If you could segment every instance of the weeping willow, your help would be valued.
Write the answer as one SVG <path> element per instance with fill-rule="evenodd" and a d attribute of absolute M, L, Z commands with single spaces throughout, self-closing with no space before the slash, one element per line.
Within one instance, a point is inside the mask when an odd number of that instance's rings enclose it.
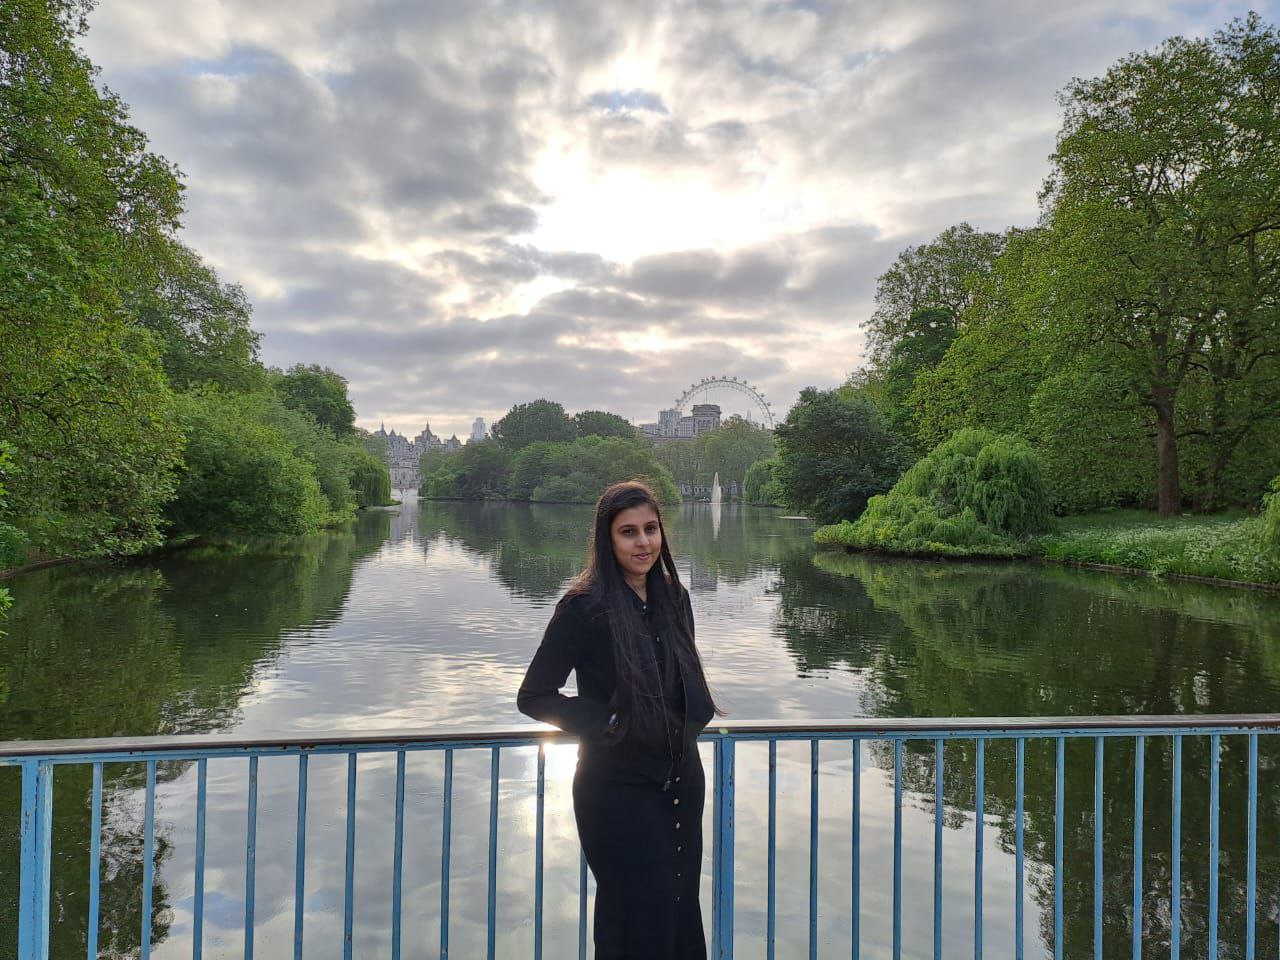
<path fill-rule="evenodd" d="M 814 536 L 818 544 L 906 553 L 923 553 L 954 556 L 1024 556 L 1031 536 L 1048 528 L 1051 521 L 1052 501 L 1038 458 L 1025 439 L 978 429 L 963 429 L 944 441 L 908 470 L 888 493 L 872 498 L 859 520 L 820 528 Z"/>

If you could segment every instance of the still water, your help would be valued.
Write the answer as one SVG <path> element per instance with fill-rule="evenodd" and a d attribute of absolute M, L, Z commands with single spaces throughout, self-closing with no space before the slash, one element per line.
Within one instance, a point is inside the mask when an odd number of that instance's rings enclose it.
<path fill-rule="evenodd" d="M 591 511 L 576 507 L 410 503 L 364 516 L 348 529 L 296 541 L 189 550 L 131 566 L 45 569 L 10 582 L 16 602 L 0 643 L 0 740 L 214 732 L 242 737 L 522 723 L 513 696 L 555 601 L 580 565 Z M 1280 599 L 1260 594 L 1052 568 L 930 563 L 814 553 L 810 524 L 758 509 L 685 506 L 667 520 L 681 574 L 692 593 L 699 640 L 714 692 L 730 719 L 1266 712 L 1280 708 Z M 244 943 L 246 761 L 210 761 L 204 956 L 239 957 Z M 292 957 L 297 760 L 261 761 L 255 906 L 256 957 Z M 100 955 L 137 956 L 141 935 L 142 767 L 106 767 Z M 187 958 L 192 952 L 195 769 L 188 764 L 160 765 L 152 955 Z M 346 758 L 311 760 L 306 875 L 306 957 L 341 957 Z M 434 753 L 408 755 L 402 957 L 437 956 L 442 763 Z M 490 755 L 480 751 L 455 760 L 450 955 L 484 956 Z M 535 753 L 519 749 L 502 753 L 498 899 L 499 957 L 531 956 Z M 374 756 L 359 760 L 354 952 L 358 957 L 389 956 L 393 759 Z M 778 957 L 808 956 L 808 744 L 779 745 Z M 851 758 L 847 743 L 822 746 L 819 935 L 821 957 L 849 955 Z M 64 768 L 55 786 L 53 957 L 84 957 L 88 888 L 89 772 Z M 738 747 L 736 945 L 738 957 L 764 957 L 767 766 L 763 744 Z M 575 753 L 570 745 L 548 751 L 545 956 L 577 956 L 578 856 L 568 793 Z M 946 956 L 973 955 L 973 746 L 947 745 L 944 869 Z M 999 743 L 986 751 L 985 955 L 1013 955 L 1013 746 Z M 904 955 L 931 956 L 933 880 L 932 745 L 906 752 Z M 862 752 L 862 955 L 888 955 L 892 756 Z M 1092 743 L 1068 745 L 1065 841 L 1066 956 L 1092 951 Z M 1053 790 L 1050 747 L 1027 747 L 1026 955 L 1051 950 Z M 1129 955 L 1133 750 L 1117 743 L 1106 754 L 1106 955 Z M 1207 751 L 1189 742 L 1183 768 L 1183 951 L 1204 954 L 1206 921 Z M 1146 938 L 1155 956 L 1167 951 L 1170 860 L 1167 744 L 1146 751 Z M 1243 943 L 1244 743 L 1226 742 L 1222 765 L 1222 938 Z M 1259 956 L 1275 956 L 1280 905 L 1280 756 L 1264 737 L 1259 814 Z M 17 775 L 0 769 L 0 955 L 15 947 Z M 704 874 L 704 914 L 710 919 L 709 878 Z"/>

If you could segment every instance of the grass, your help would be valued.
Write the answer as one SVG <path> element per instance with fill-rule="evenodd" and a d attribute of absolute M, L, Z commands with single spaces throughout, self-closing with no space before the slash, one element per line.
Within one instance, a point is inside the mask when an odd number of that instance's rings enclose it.
<path fill-rule="evenodd" d="M 1221 515 L 1162 518 L 1140 510 L 1113 510 L 1056 520 L 1052 530 L 1026 542 L 1009 539 L 905 537 L 896 529 L 882 539 L 869 538 L 866 531 L 848 522 L 820 528 L 814 535 L 818 545 L 850 550 L 956 558 L 1009 558 L 1040 557 L 1049 562 L 1094 564 L 1144 570 L 1157 576 L 1178 575 L 1274 585 L 1280 585 L 1280 549 L 1267 543 L 1263 519 L 1240 511 Z"/>
<path fill-rule="evenodd" d="M 1183 516 L 1162 519 L 1143 511 L 1108 511 L 1059 520 L 1054 531 L 1036 538 L 1035 551 L 1049 561 L 1103 564 L 1145 570 L 1157 575 L 1177 574 L 1280 585 L 1280 552 L 1266 543 L 1262 519 L 1239 513 L 1214 516 Z"/>

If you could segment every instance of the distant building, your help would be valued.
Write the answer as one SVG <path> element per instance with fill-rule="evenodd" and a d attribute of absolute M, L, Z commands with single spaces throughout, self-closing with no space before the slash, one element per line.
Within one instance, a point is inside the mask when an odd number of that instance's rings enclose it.
<path fill-rule="evenodd" d="M 694 435 L 718 428 L 721 422 L 721 407 L 717 404 L 695 404 L 692 408 L 692 418 L 694 422 Z"/>
<path fill-rule="evenodd" d="M 486 436 L 486 426 L 483 418 L 477 417 L 474 421 L 468 442 L 476 442 L 483 441 Z"/>
<path fill-rule="evenodd" d="M 462 445 L 455 435 L 448 441 L 443 441 L 431 431 L 429 424 L 412 440 L 394 430 L 387 432 L 384 424 L 375 435 L 386 441 L 388 466 L 390 470 L 393 489 L 416 489 L 420 484 L 419 463 L 425 452 L 457 450 Z"/>

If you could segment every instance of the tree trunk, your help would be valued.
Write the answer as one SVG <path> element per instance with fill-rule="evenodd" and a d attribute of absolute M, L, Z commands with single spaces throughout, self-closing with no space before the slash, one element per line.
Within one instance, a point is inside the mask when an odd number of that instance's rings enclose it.
<path fill-rule="evenodd" d="M 1181 499 L 1178 452 L 1174 418 L 1174 392 L 1166 383 L 1154 387 L 1154 405 L 1156 416 L 1157 490 L 1157 506 L 1159 517 L 1175 516 L 1181 512 Z"/>

